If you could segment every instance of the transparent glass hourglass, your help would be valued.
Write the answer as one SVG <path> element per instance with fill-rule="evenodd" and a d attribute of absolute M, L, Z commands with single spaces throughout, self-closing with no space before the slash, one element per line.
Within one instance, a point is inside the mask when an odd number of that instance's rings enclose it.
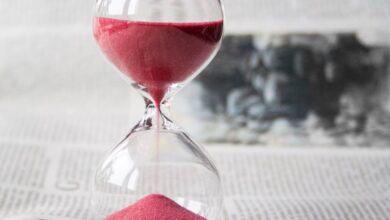
<path fill-rule="evenodd" d="M 164 198 L 164 205 L 177 206 L 198 217 L 186 217 L 182 218 L 212 220 L 219 219 L 222 204 L 222 196 L 220 179 L 217 169 L 204 149 L 190 138 L 188 134 L 171 120 L 169 109 L 171 100 L 176 93 L 211 61 L 219 48 L 223 30 L 223 12 L 220 0 L 97 0 L 93 27 L 95 39 L 105 55 L 130 81 L 132 85 L 144 98 L 146 106 L 145 115 L 120 144 L 113 149 L 103 160 L 97 169 L 92 188 L 92 205 L 97 218 L 107 219 L 119 212 L 136 204 L 151 198 Z M 154 216 L 143 216 L 142 219 L 164 220 L 173 217 Z M 127 216 L 131 219 L 141 218 L 138 216 Z M 156 201 L 147 203 L 154 205 Z M 155 207 L 145 207 L 150 210 Z"/>

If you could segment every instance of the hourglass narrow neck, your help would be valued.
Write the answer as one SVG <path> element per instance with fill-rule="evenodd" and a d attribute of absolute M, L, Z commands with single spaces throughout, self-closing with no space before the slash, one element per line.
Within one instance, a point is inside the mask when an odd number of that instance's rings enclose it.
<path fill-rule="evenodd" d="M 144 98 L 145 102 L 146 109 L 144 115 L 141 120 L 136 126 L 133 130 L 137 131 L 148 130 L 157 130 L 155 129 L 164 130 L 175 130 L 179 129 L 179 127 L 173 123 L 173 121 L 169 118 L 171 117 L 170 110 L 170 105 L 169 101 L 164 101 L 158 105 L 146 98 Z"/>

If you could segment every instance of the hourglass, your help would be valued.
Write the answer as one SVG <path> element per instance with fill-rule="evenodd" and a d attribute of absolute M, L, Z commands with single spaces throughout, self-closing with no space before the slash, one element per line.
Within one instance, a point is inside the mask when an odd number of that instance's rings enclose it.
<path fill-rule="evenodd" d="M 124 140 L 109 153 L 98 167 L 93 183 L 92 202 L 97 218 L 109 220 L 129 219 L 140 220 L 170 220 L 174 219 L 191 220 L 212 220 L 219 219 L 222 202 L 220 179 L 217 169 L 204 149 L 190 138 L 188 134 L 172 121 L 169 110 L 171 100 L 175 94 L 210 62 L 219 48 L 223 30 L 223 12 L 220 0 L 97 0 L 93 28 L 96 41 L 107 58 L 130 80 L 132 85 L 142 94 L 146 104 L 146 112 L 142 119 L 131 131 Z"/>

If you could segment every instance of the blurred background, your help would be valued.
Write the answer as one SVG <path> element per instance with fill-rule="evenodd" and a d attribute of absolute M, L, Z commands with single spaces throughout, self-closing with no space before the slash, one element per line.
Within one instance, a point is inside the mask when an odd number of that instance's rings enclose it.
<path fill-rule="evenodd" d="M 355 0 L 286 0 L 282 1 L 256 0 L 225 0 L 226 20 L 226 35 L 221 50 L 210 66 L 177 96 L 173 105 L 174 119 L 198 140 L 207 143 L 236 143 L 260 146 L 290 146 L 389 147 L 390 119 L 389 75 L 390 69 L 390 30 L 388 23 L 390 16 L 390 2 L 386 0 L 359 1 Z M 108 62 L 97 47 L 92 35 L 91 25 L 93 0 L 74 0 L 58 1 L 42 0 L 28 1 L 16 0 L 10 1 L 0 0 L 0 139 L 98 144 L 112 146 L 125 135 L 143 114 L 144 106 L 142 99 L 121 77 L 120 73 Z"/>

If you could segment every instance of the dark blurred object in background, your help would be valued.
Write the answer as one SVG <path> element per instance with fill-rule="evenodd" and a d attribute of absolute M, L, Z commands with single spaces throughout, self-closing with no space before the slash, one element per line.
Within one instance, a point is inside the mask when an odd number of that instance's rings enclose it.
<path fill-rule="evenodd" d="M 308 143 L 350 145 L 381 145 L 388 142 L 384 139 L 390 131 L 390 120 L 385 120 L 389 115 L 386 110 L 384 93 L 387 89 L 389 66 L 389 48 L 385 46 L 366 46 L 353 34 L 332 34 L 328 35 L 312 34 L 289 34 L 262 37 L 242 36 L 229 36 L 225 38 L 221 50 L 214 61 L 197 79 L 203 90 L 201 97 L 202 105 L 212 114 L 198 114 L 197 117 L 215 121 L 215 123 L 224 123 L 227 127 L 224 134 L 218 134 L 228 138 L 208 136 L 208 141 L 224 141 L 254 143 Z"/>

